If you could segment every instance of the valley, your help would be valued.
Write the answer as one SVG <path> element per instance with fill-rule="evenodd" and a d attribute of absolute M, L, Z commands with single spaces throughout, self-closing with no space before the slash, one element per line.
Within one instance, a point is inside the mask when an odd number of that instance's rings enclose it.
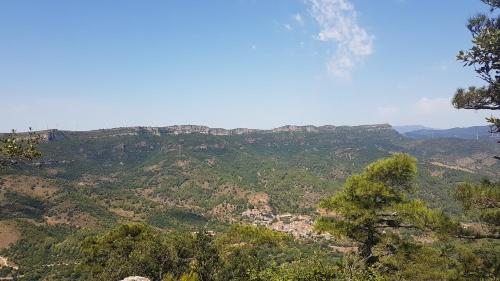
<path fill-rule="evenodd" d="M 320 200 L 333 194 L 339 190 L 348 176 L 358 172 L 370 162 L 401 152 L 408 153 L 418 158 L 418 174 L 413 195 L 453 216 L 461 211 L 460 205 L 452 195 L 458 183 L 465 181 L 478 181 L 484 178 L 500 180 L 500 164 L 491 157 L 500 154 L 500 148 L 487 140 L 442 139 L 417 140 L 401 135 L 388 125 L 341 127 L 287 126 L 272 130 L 237 129 L 233 130 L 216 129 L 200 126 L 177 126 L 157 128 L 140 127 L 80 132 L 49 130 L 40 133 L 44 140 L 39 147 L 44 157 L 32 163 L 1 170 L 0 175 L 0 215 L 2 250 L 0 255 L 14 261 L 22 273 L 27 267 L 36 268 L 45 275 L 78 262 L 76 252 L 81 237 L 97 233 L 121 223 L 146 223 L 162 231 L 208 229 L 215 232 L 225 232 L 231 225 L 243 223 L 260 226 L 289 235 L 294 238 L 327 245 L 333 252 L 348 253 L 353 249 L 343 241 L 334 239 L 328 234 L 315 232 L 313 224 L 322 211 L 318 206 Z M 27 253 L 26 249 L 35 250 L 35 257 Z M 44 250 L 39 245 L 51 246 Z M 47 263 L 60 266 L 47 267 Z"/>

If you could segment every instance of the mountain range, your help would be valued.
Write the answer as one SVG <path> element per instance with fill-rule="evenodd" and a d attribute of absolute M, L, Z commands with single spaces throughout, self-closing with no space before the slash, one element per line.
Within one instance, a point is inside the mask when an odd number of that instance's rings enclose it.
<path fill-rule="evenodd" d="M 483 126 L 461 127 L 445 129 L 434 129 L 425 127 L 423 126 L 417 125 L 415 126 L 396 126 L 393 128 L 400 133 L 412 138 L 417 139 L 447 138 L 473 139 L 498 140 L 500 137 L 500 133 L 492 133 L 490 126 Z"/>

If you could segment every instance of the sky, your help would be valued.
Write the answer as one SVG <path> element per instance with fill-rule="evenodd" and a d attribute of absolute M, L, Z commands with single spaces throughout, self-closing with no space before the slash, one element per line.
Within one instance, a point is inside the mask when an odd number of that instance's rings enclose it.
<path fill-rule="evenodd" d="M 82 130 L 129 126 L 165 126 L 177 124 L 194 124 L 226 128 L 246 127 L 267 129 L 288 124 L 303 125 L 351 125 L 385 123 L 396 125 L 418 124 L 436 128 L 482 125 L 491 112 L 452 109 L 450 100 L 457 88 L 482 84 L 471 68 L 464 68 L 455 58 L 457 51 L 471 47 L 471 36 L 465 26 L 468 18 L 487 9 L 479 0 L 226 0 L 201 1 L 185 0 L 170 1 L 97 0 L 0 1 L 0 131 L 55 128 L 59 129 Z"/>

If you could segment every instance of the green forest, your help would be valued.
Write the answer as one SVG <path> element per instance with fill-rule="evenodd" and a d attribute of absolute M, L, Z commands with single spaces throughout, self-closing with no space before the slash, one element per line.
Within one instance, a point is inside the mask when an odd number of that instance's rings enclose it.
<path fill-rule="evenodd" d="M 499 253 L 498 232 L 500 190 L 499 185 L 485 180 L 477 185 L 465 183 L 456 188 L 454 197 L 462 203 L 463 214 L 451 216 L 410 195 L 419 187 L 415 179 L 418 172 L 416 159 L 405 154 L 397 154 L 370 164 L 360 172 L 349 177 L 335 195 L 321 199 L 320 207 L 326 211 L 317 219 L 313 227 L 318 231 L 328 233 L 346 245 L 356 245 L 356 251 L 342 253 L 333 251 L 331 239 L 298 239 L 289 234 L 271 230 L 265 227 L 238 223 L 233 224 L 209 222 L 203 217 L 180 211 L 167 212 L 160 220 L 167 224 L 162 227 L 152 226 L 159 223 L 154 219 L 151 226 L 145 223 L 113 223 L 113 216 L 106 217 L 106 211 L 99 210 L 94 202 L 82 203 L 80 211 L 92 213 L 101 220 L 102 228 L 85 228 L 62 224 L 49 225 L 35 222 L 42 221 L 40 213 L 44 213 L 44 203 L 23 195 L 4 193 L 5 201 L 18 205 L 19 213 L 11 213 L 22 232 L 23 238 L 0 254 L 10 257 L 19 266 L 18 270 L 4 267 L 1 274 L 21 280 L 119 280 L 124 277 L 139 275 L 155 280 L 496 280 L 499 273 Z M 471 217 L 470 227 L 463 227 L 462 216 Z M 187 231 L 183 224 L 190 225 L 191 231 Z"/>
<path fill-rule="evenodd" d="M 500 148 L 489 140 L 476 141 L 455 139 L 414 140 L 401 135 L 387 125 L 353 127 L 337 127 L 334 131 L 302 132 L 258 132 L 240 135 L 218 136 L 195 133 L 153 135 L 144 128 L 134 128 L 76 133 L 53 131 L 38 136 L 39 142 L 18 142 L 18 149 L 31 148 L 42 153 L 41 159 L 14 155 L 17 163 L 2 168 L 0 196 L 2 226 L 16 238 L 10 246 L 0 251 L 0 255 L 12 263 L 10 267 L 2 267 L 2 275 L 20 280 L 120 280 L 128 276 L 143 276 L 153 280 L 493 280 L 499 275 L 499 206 L 498 163 L 485 161 L 477 155 L 498 155 Z M 474 157 L 478 160 L 468 166 L 459 166 L 460 159 Z"/>

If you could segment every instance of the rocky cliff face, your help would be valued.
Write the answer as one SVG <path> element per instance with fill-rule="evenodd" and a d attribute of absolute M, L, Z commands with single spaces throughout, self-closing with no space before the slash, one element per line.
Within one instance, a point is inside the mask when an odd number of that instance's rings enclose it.
<path fill-rule="evenodd" d="M 179 125 L 160 127 L 130 127 L 105 129 L 81 132 L 71 131 L 63 131 L 55 129 L 36 132 L 41 135 L 42 139 L 46 141 L 55 141 L 74 136 L 85 134 L 86 135 L 90 134 L 92 138 L 110 137 L 132 135 L 149 134 L 158 136 L 165 135 L 198 134 L 220 136 L 243 135 L 257 133 L 288 133 L 303 132 L 312 133 L 333 132 L 337 130 L 358 130 L 375 131 L 394 130 L 389 124 L 380 124 L 378 125 L 344 126 L 335 126 L 331 125 L 319 126 L 307 125 L 303 126 L 289 125 L 284 126 L 268 130 L 241 128 L 232 129 L 216 128 L 211 128 L 206 126 L 194 125 Z"/>
<path fill-rule="evenodd" d="M 197 134 L 219 136 L 230 136 L 252 134 L 258 133 L 262 134 L 275 133 L 296 133 L 300 132 L 309 133 L 330 133 L 339 130 L 346 132 L 360 130 L 368 132 L 379 131 L 388 131 L 395 130 L 388 124 L 376 124 L 374 125 L 346 126 L 337 126 L 329 125 L 319 126 L 307 125 L 303 126 L 289 125 L 267 130 L 243 128 L 228 129 L 220 128 L 211 128 L 206 126 L 194 125 L 177 125 L 161 127 L 130 127 L 103 129 L 88 131 L 69 131 L 54 129 L 39 131 L 36 132 L 44 142 L 50 142 L 75 137 L 85 137 L 94 139 L 121 136 L 128 136 L 148 134 L 157 136 L 168 135 Z M 28 133 L 17 133 L 21 138 L 28 137 Z M 0 133 L 0 138 L 8 135 Z"/>

